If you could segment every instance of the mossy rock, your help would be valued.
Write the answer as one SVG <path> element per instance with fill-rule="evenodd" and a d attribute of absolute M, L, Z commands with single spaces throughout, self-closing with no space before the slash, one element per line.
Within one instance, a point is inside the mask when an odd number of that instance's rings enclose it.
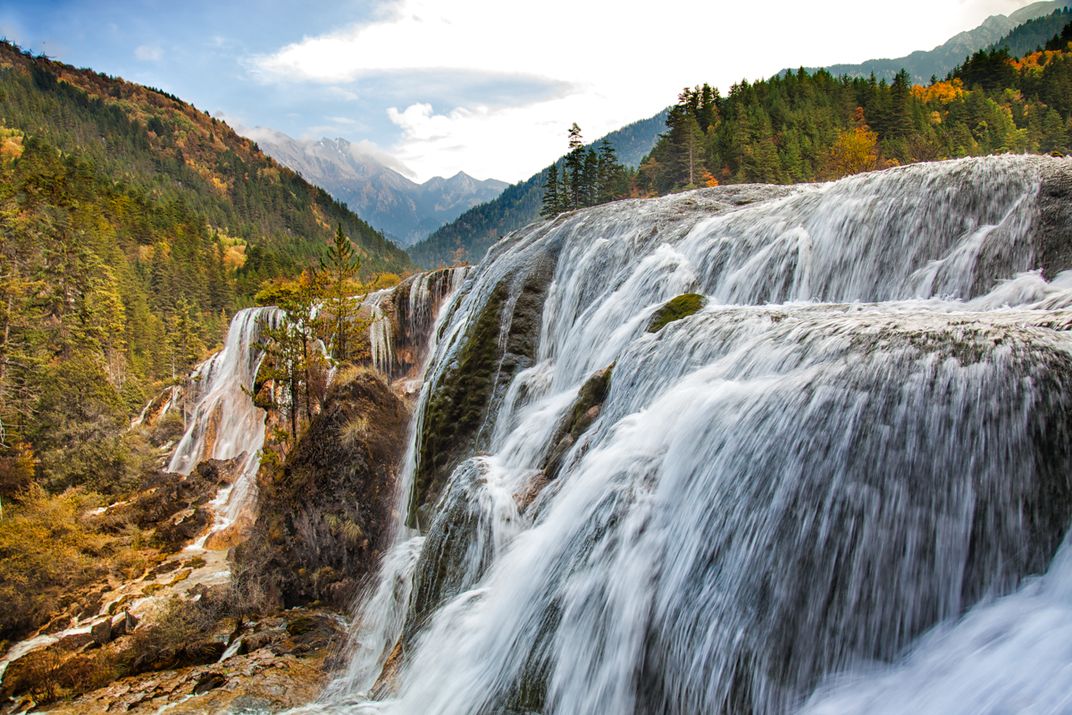
<path fill-rule="evenodd" d="M 508 294 L 506 282 L 498 284 L 469 330 L 455 363 L 444 372 L 427 404 L 418 451 L 418 462 L 409 514 L 410 526 L 417 526 L 413 522 L 417 509 L 436 492 L 457 461 L 457 455 L 470 445 L 483 420 L 494 389 L 496 373 L 500 359 L 499 340 L 502 311 Z"/>
<path fill-rule="evenodd" d="M 694 293 L 686 293 L 675 297 L 666 303 L 655 312 L 651 318 L 647 327 L 647 332 L 652 333 L 658 332 L 668 324 L 694 314 L 704 307 L 706 300 L 704 296 Z"/>
<path fill-rule="evenodd" d="M 488 415 L 493 413 L 515 375 L 534 363 L 540 336 L 543 308 L 558 256 L 546 252 L 528 264 L 523 271 L 503 278 L 491 292 L 486 302 L 471 324 L 453 361 L 434 384 L 423 415 L 422 428 L 417 447 L 417 463 L 407 521 L 408 526 L 427 528 L 434 507 L 455 467 L 483 447 L 490 436 Z"/>
<path fill-rule="evenodd" d="M 578 395 L 568 412 L 556 429 L 554 437 L 549 442 L 553 446 L 541 466 L 548 479 L 555 478 L 565 455 L 578 439 L 594 422 L 598 418 L 609 391 L 614 365 L 612 364 L 589 377 L 579 390 Z"/>
<path fill-rule="evenodd" d="M 349 605 L 361 580 L 375 567 L 388 540 L 397 467 L 402 458 L 409 421 L 406 406 L 378 373 L 360 368 L 332 385 L 322 409 L 289 454 L 284 465 L 262 469 L 258 479 L 258 515 L 246 542 L 230 551 L 235 599 L 249 612 L 263 612 L 318 603 L 344 609 Z M 362 429 L 351 428 L 359 420 Z"/>

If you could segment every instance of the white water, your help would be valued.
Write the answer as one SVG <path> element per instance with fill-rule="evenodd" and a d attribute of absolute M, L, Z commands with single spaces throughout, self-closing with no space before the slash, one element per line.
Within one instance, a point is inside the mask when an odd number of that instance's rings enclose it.
<path fill-rule="evenodd" d="M 394 526 L 391 545 L 380 566 L 380 572 L 370 590 L 360 595 L 351 635 L 347 647 L 349 662 L 345 672 L 328 686 L 325 696 L 336 701 L 351 701 L 354 697 L 362 698 L 373 685 L 401 632 L 413 584 L 413 573 L 425 539 L 417 531 L 406 527 L 403 516 L 410 497 L 415 464 L 413 435 L 420 427 L 419 418 L 413 425 L 397 489 L 396 508 L 399 517 Z M 469 268 L 449 268 L 447 282 L 434 280 L 435 273 L 423 273 L 413 277 L 402 332 L 412 339 L 422 335 L 426 343 L 423 353 L 434 351 L 441 321 L 451 313 L 462 294 L 461 289 Z M 428 398 L 428 386 L 425 382 L 418 398 L 416 413 L 420 414 Z M 379 306 L 385 297 L 374 300 Z M 376 335 L 370 325 L 370 338 Z M 395 339 L 390 332 L 386 339 Z M 383 320 L 390 327 L 390 320 Z"/>
<path fill-rule="evenodd" d="M 445 564 L 454 581 L 430 619 L 416 625 L 395 695 L 374 704 L 362 699 L 393 641 L 386 628 L 315 709 L 430 713 L 475 713 L 538 708 L 547 713 L 782 713 L 807 705 L 812 712 L 1068 712 L 1072 655 L 1068 637 L 1072 559 L 1062 552 L 1041 580 L 1023 582 L 1023 575 L 1043 571 L 1052 548 L 1050 490 L 1068 497 L 1065 440 L 1072 401 L 1070 378 L 1072 276 L 1042 280 L 1034 238 L 1040 172 L 1058 167 L 1058 159 L 996 157 L 911 167 L 795 189 L 729 188 L 596 208 L 537 225 L 500 242 L 473 274 L 429 364 L 427 381 L 433 385 L 455 359 L 465 334 L 498 283 L 551 249 L 561 252 L 546 303 L 536 362 L 516 375 L 492 421 L 486 452 L 457 466 L 426 536 L 393 555 L 357 626 L 388 612 L 401 633 L 401 611 L 413 606 L 411 569 L 434 568 L 445 523 L 476 523 L 472 541 Z M 523 514 L 511 502 L 532 485 L 556 425 L 589 375 L 614 363 L 611 389 L 598 419 L 566 456 L 562 472 Z M 708 296 L 707 308 L 652 335 L 643 328 L 664 301 L 688 290 Z M 536 704 L 516 700 L 521 684 L 545 693 Z M 450 522 L 459 500 L 471 516 Z"/>
<path fill-rule="evenodd" d="M 808 715 L 895 714 L 910 712 L 957 713 L 1072 713 L 1072 667 L 1069 653 L 1072 642 L 1072 552 L 1066 544 L 1044 577 L 1028 580 L 1016 593 L 976 608 L 956 624 L 939 627 L 919 643 L 907 659 L 895 668 L 872 668 L 869 672 L 840 676 L 815 695 L 802 712 Z"/>
<path fill-rule="evenodd" d="M 469 267 L 456 267 L 444 270 L 421 273 L 396 286 L 371 293 L 363 299 L 362 306 L 367 311 L 369 323 L 368 332 L 372 366 L 390 379 L 405 371 L 408 366 L 399 360 L 399 350 L 408 348 L 419 354 L 407 356 L 417 370 L 421 368 L 428 349 L 428 338 L 443 303 L 460 288 L 468 272 Z M 399 291 L 405 291 L 405 300 L 400 300 Z M 389 304 L 393 304 L 393 309 L 384 309 Z"/>
<path fill-rule="evenodd" d="M 208 359 L 193 372 L 186 391 L 193 406 L 186 431 L 178 445 L 168 466 L 169 471 L 187 476 L 201 461 L 208 459 L 228 460 L 241 457 L 235 480 L 229 488 L 222 489 L 211 505 L 215 515 L 215 523 L 207 536 L 225 529 L 248 507 L 255 496 L 256 479 L 265 433 L 265 412 L 255 406 L 250 394 L 263 354 L 260 343 L 262 329 L 266 322 L 279 320 L 279 311 L 274 308 L 247 308 L 238 312 L 232 320 L 223 349 Z M 203 537 L 195 547 L 205 543 Z"/>
<path fill-rule="evenodd" d="M 385 300 L 391 296 L 393 289 L 389 288 L 374 292 L 365 298 L 363 305 L 369 312 L 369 340 L 372 362 L 375 369 L 386 375 L 390 375 L 395 360 L 394 347 L 395 339 L 390 318 L 384 312 L 382 305 Z"/>

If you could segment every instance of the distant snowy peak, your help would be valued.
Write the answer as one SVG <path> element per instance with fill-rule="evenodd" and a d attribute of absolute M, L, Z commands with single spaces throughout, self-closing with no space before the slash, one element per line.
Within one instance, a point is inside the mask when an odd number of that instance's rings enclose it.
<path fill-rule="evenodd" d="M 275 130 L 258 128 L 246 132 L 267 153 L 281 163 L 298 172 L 307 180 L 323 188 L 397 243 L 406 246 L 421 240 L 471 207 L 495 198 L 509 185 L 493 179 L 478 180 L 461 171 L 449 178 L 435 177 L 420 184 L 405 176 L 405 167 L 374 147 L 352 143 L 342 138 L 324 138 L 308 141 L 298 140 Z"/>

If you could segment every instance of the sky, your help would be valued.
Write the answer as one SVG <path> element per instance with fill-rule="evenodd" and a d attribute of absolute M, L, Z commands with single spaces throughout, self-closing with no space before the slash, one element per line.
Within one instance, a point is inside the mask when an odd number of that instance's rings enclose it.
<path fill-rule="evenodd" d="M 571 0 L 347 0 L 284 2 L 278 0 L 0 0 L 0 35 L 36 53 L 169 91 L 255 138 L 268 127 L 302 140 L 338 136 L 381 156 L 416 180 L 465 172 L 480 179 L 524 180 L 565 152 L 568 126 L 577 121 L 588 141 L 672 105 L 681 88 L 707 82 L 726 92 L 735 81 L 767 78 L 784 68 L 848 63 L 930 49 L 995 13 L 1008 14 L 1030 0 L 900 0 L 896 3 L 849 0 L 778 1 L 668 0 L 644 3 Z"/>

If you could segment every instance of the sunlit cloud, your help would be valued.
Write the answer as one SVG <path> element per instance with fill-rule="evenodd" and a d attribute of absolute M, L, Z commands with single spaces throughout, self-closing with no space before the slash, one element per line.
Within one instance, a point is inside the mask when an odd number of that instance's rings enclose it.
<path fill-rule="evenodd" d="M 980 20 L 980 3 L 1007 13 L 1018 0 L 980 0 L 974 3 L 902 0 L 895 12 L 882 13 L 881 32 L 876 32 L 876 16 L 854 0 L 831 0 L 809 3 L 696 3 L 691 0 L 663 0 L 656 10 L 613 3 L 547 0 L 537 3 L 506 3 L 487 0 L 402 0 L 383 7 L 379 17 L 284 45 L 276 51 L 247 59 L 251 74 L 264 84 L 325 84 L 339 91 L 379 97 L 399 137 L 389 148 L 423 178 L 463 169 L 477 176 L 518 180 L 536 172 L 565 149 L 565 128 L 576 120 L 591 140 L 632 121 L 649 116 L 673 102 L 680 88 L 708 81 L 726 91 L 736 80 L 765 78 L 786 67 L 815 66 L 905 54 L 916 49 L 930 48 Z"/>
<path fill-rule="evenodd" d="M 163 51 L 159 46 L 146 44 L 143 44 L 136 47 L 134 51 L 135 58 L 144 62 L 159 62 L 163 57 Z"/>

